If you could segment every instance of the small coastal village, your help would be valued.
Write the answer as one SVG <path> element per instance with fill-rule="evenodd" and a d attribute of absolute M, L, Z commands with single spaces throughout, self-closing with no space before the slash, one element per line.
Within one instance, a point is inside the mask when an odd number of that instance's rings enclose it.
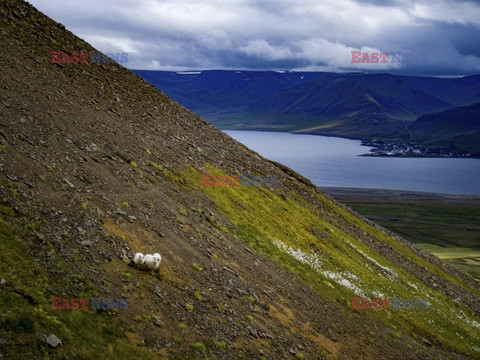
<path fill-rule="evenodd" d="M 453 150 L 448 148 L 432 149 L 426 148 L 424 144 L 414 141 L 409 142 L 389 140 L 390 141 L 376 140 L 367 141 L 362 141 L 362 145 L 371 147 L 370 152 L 362 155 L 363 156 L 394 157 L 459 157 L 466 158 L 471 157 L 470 153 L 458 150 Z"/>

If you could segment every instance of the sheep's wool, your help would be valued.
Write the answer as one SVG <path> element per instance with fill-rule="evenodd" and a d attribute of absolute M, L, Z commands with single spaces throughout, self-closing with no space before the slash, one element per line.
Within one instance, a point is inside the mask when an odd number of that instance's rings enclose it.
<path fill-rule="evenodd" d="M 136 253 L 134 257 L 133 262 L 138 265 L 139 264 L 141 264 L 143 262 L 144 256 L 142 253 Z"/>
<path fill-rule="evenodd" d="M 148 254 L 144 256 L 143 262 L 148 268 L 153 269 L 154 262 L 154 258 L 153 255 L 149 254 Z"/>
<path fill-rule="evenodd" d="M 153 254 L 154 262 L 154 268 L 156 269 L 160 266 L 161 262 L 162 259 L 160 254 L 159 253 L 155 253 Z"/>
<path fill-rule="evenodd" d="M 136 253 L 134 256 L 133 263 L 139 267 L 139 268 L 158 269 L 161 263 L 161 255 L 158 253 L 154 253 L 153 255 L 149 254 L 144 255 L 141 253 Z"/>

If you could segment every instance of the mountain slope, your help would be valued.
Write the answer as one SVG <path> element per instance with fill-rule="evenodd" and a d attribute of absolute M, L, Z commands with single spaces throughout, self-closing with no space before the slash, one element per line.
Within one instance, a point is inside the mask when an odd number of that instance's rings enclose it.
<path fill-rule="evenodd" d="M 480 79 L 480 75 L 472 75 L 459 78 L 446 78 L 412 77 L 406 77 L 406 81 L 410 83 L 421 91 L 431 94 L 441 100 L 449 103 L 455 107 L 470 105 L 480 101 L 480 91 L 479 87 Z"/>
<path fill-rule="evenodd" d="M 219 70 L 196 72 L 171 72 L 140 70 L 133 71 L 152 84 L 160 86 L 165 93 L 178 101 L 184 106 L 202 114 L 211 114 L 222 113 L 227 109 L 231 111 L 241 109 L 247 104 L 279 90 L 316 78 L 319 74 L 308 72 L 290 73 L 259 71 L 255 72 L 249 71 L 223 71 Z"/>
<path fill-rule="evenodd" d="M 467 151 L 471 151 L 473 155 L 480 156 L 480 102 L 475 105 L 460 107 L 438 113 L 430 114 L 420 117 L 413 123 L 408 126 L 412 133 L 414 138 L 419 139 L 427 143 L 431 147 L 439 147 L 448 143 L 450 148 L 455 148 Z"/>
<path fill-rule="evenodd" d="M 474 279 L 359 216 L 320 192 L 307 180 L 282 165 L 269 162 L 211 126 L 126 69 L 114 63 L 102 64 L 51 63 L 51 51 L 90 52 L 92 47 L 21 0 L 7 0 L 0 3 L 1 90 L 0 109 L 0 354 L 8 359 L 43 358 L 106 359 L 263 358 L 389 358 L 462 359 L 479 357 L 480 288 Z M 248 174 L 279 177 L 278 187 L 203 187 L 200 182 L 202 173 L 235 175 Z M 428 298 L 429 309 L 351 310 L 351 297 Z M 128 300 L 128 309 L 52 309 L 52 297 L 79 299 L 97 297 Z M 159 272 L 142 271 L 128 264 L 137 251 L 145 253 L 161 252 L 163 259 Z M 45 343 L 53 333 L 63 344 L 54 348 Z"/>
<path fill-rule="evenodd" d="M 415 114 L 419 112 L 427 112 L 431 109 L 445 109 L 448 105 L 426 94 L 421 94 L 413 89 L 400 78 L 389 75 L 337 74 L 326 74 L 312 81 L 283 90 L 270 97 L 258 100 L 251 104 L 246 112 L 251 115 L 247 116 L 251 123 L 256 125 L 257 120 L 270 119 L 274 125 L 280 121 L 288 118 L 291 126 L 286 129 L 302 132 L 327 134 L 366 138 L 378 136 L 386 136 L 394 133 L 407 122 L 416 118 Z M 424 99 L 422 104 L 417 104 L 420 97 Z"/>
<path fill-rule="evenodd" d="M 227 129 L 241 129 L 290 131 L 368 139 L 376 137 L 401 137 L 410 135 L 404 129 L 405 125 L 412 122 L 420 116 L 474 103 L 480 99 L 480 75 L 454 79 L 428 78 L 382 74 L 349 73 L 349 74 L 293 72 L 280 73 L 274 72 L 232 71 L 201 71 L 194 74 L 136 70 L 135 72 L 174 98 L 185 106 L 198 113 L 215 125 Z"/>

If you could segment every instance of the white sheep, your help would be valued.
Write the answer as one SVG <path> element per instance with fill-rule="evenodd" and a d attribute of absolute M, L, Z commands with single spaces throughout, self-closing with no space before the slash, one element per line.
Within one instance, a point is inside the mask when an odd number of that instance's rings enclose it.
<path fill-rule="evenodd" d="M 158 269 L 159 265 L 160 267 L 161 261 L 162 259 L 160 254 L 159 253 L 155 253 L 153 254 L 154 262 L 154 269 Z"/>
<path fill-rule="evenodd" d="M 134 257 L 133 262 L 134 264 L 139 265 L 143 263 L 144 255 L 141 253 L 136 253 Z"/>
<path fill-rule="evenodd" d="M 153 269 L 154 263 L 154 259 L 153 255 L 149 254 L 146 254 L 142 262 L 147 268 L 152 269 Z"/>
<path fill-rule="evenodd" d="M 160 266 L 161 262 L 162 259 L 160 254 L 158 253 L 154 253 L 153 255 L 149 254 L 144 255 L 141 253 L 136 253 L 133 258 L 132 262 L 137 268 L 142 269 L 147 269 L 156 270 Z"/>

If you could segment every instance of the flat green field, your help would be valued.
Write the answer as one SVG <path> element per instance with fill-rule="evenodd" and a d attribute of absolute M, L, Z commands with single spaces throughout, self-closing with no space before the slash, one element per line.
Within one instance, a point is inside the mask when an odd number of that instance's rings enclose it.
<path fill-rule="evenodd" d="M 344 188 L 322 188 L 323 191 L 339 201 L 344 203 L 360 214 L 399 234 L 419 247 L 462 269 L 480 280 L 480 196 L 449 195 L 389 190 L 356 189 Z"/>

